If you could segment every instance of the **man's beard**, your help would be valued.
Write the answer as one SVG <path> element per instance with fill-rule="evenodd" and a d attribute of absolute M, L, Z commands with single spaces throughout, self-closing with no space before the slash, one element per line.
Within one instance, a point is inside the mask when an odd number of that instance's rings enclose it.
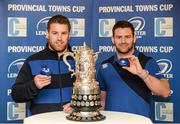
<path fill-rule="evenodd" d="M 50 48 L 57 53 L 63 53 L 66 49 L 67 47 L 66 46 L 62 49 L 60 50 L 56 49 L 53 45 L 49 44 Z"/>
<path fill-rule="evenodd" d="M 123 51 L 116 47 L 117 52 L 121 54 L 127 54 L 131 52 L 134 48 L 135 45 L 133 43 L 130 48 L 129 46 L 128 49 L 125 51 Z"/>

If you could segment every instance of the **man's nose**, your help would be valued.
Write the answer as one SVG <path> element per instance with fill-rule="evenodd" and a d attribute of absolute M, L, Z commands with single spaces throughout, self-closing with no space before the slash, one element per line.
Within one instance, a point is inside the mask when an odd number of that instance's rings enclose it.
<path fill-rule="evenodd" d="M 124 37 L 122 37 L 121 40 L 122 43 L 125 43 L 126 42 L 126 38 Z"/>
<path fill-rule="evenodd" d="M 58 40 L 61 40 L 62 39 L 62 35 L 60 33 L 58 36 Z"/>

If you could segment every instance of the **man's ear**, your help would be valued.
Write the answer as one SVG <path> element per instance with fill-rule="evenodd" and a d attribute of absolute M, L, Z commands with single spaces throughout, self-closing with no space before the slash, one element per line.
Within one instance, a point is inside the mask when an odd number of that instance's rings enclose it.
<path fill-rule="evenodd" d="M 133 42 L 135 43 L 137 39 L 136 35 L 134 35 L 134 41 Z"/>
<path fill-rule="evenodd" d="M 69 33 L 68 39 L 69 41 L 71 37 Z"/>
<path fill-rule="evenodd" d="M 48 40 L 48 31 L 46 30 L 45 35 L 47 36 L 45 36 Z"/>
<path fill-rule="evenodd" d="M 112 35 L 111 39 L 113 46 L 115 44 L 114 41 L 114 37 Z"/>

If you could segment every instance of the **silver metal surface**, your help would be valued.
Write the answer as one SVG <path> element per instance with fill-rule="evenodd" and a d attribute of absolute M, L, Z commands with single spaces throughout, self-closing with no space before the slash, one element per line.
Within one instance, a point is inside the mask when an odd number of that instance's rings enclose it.
<path fill-rule="evenodd" d="M 81 121 L 99 121 L 105 119 L 105 116 L 101 115 L 99 111 L 100 106 L 101 108 L 100 99 L 100 92 L 98 83 L 95 78 L 96 72 L 95 67 L 95 63 L 97 59 L 98 55 L 98 53 L 94 53 L 92 49 L 91 49 L 84 43 L 82 47 L 77 51 L 73 53 L 71 52 L 66 52 L 63 56 L 63 60 L 68 67 L 69 71 L 71 71 L 74 73 L 70 76 L 76 76 L 76 80 L 74 84 L 73 91 L 73 93 L 71 101 L 71 105 L 73 109 L 72 113 L 66 117 L 68 120 Z M 67 57 L 70 56 L 74 58 L 75 60 L 75 70 L 73 70 L 67 60 Z"/>

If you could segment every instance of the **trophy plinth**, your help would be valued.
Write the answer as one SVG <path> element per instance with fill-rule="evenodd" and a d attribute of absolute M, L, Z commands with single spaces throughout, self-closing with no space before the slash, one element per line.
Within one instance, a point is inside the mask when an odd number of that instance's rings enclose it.
<path fill-rule="evenodd" d="M 74 72 L 71 76 L 75 75 L 76 76 L 76 80 L 73 87 L 73 92 L 71 102 L 71 106 L 73 109 L 73 111 L 67 116 L 65 117 L 69 120 L 78 121 L 99 121 L 105 119 L 105 115 L 104 117 L 99 111 L 99 108 L 101 108 L 100 93 L 99 87 L 98 83 L 95 78 L 96 71 L 95 68 L 95 64 L 98 54 L 99 53 L 93 53 L 93 50 L 86 46 L 85 42 L 84 44 L 79 50 L 74 53 L 72 53 L 68 52 L 64 54 L 63 59 L 63 60 L 65 63 L 69 68 L 69 70 Z M 71 68 L 70 64 L 66 61 L 67 56 L 72 56 L 75 60 L 75 73 Z"/>

